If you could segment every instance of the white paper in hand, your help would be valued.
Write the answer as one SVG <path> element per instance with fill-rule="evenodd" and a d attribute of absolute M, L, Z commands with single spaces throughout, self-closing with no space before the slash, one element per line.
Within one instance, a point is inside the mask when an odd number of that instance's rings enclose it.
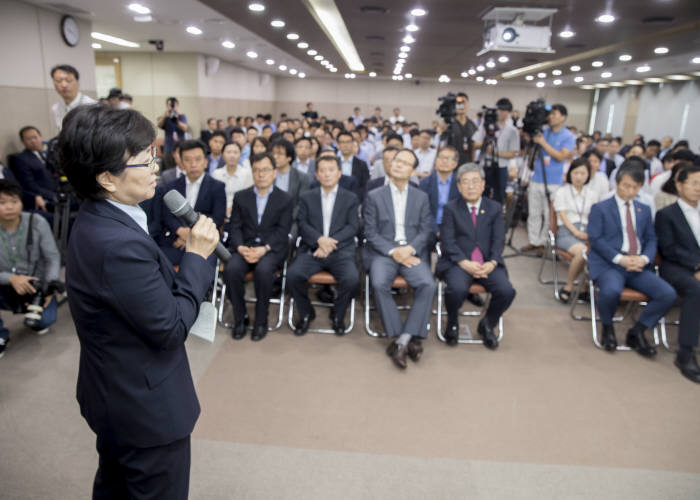
<path fill-rule="evenodd" d="M 199 337 L 212 343 L 214 342 L 216 326 L 217 324 L 217 313 L 215 307 L 211 302 L 205 301 L 200 306 L 199 313 L 195 322 L 191 327 L 190 334 Z"/>

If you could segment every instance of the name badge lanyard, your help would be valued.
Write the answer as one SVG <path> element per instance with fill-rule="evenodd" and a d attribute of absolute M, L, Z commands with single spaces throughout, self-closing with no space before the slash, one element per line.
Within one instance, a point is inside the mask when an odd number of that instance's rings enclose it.
<path fill-rule="evenodd" d="M 579 219 L 578 223 L 583 225 L 583 215 L 585 208 L 586 203 L 587 193 L 583 193 L 583 202 L 580 209 L 580 211 L 575 191 L 570 184 L 569 187 L 572 197 L 577 215 L 578 215 Z M 585 186 L 581 188 L 583 192 L 585 187 Z"/>
<path fill-rule="evenodd" d="M 14 275 L 17 271 L 16 265 L 19 257 L 19 249 L 21 248 L 22 240 L 22 231 L 21 224 L 18 230 L 17 245 L 11 248 L 4 234 L 4 231 L 0 231 L 0 238 L 7 252 L 11 267 L 11 271 Z"/>

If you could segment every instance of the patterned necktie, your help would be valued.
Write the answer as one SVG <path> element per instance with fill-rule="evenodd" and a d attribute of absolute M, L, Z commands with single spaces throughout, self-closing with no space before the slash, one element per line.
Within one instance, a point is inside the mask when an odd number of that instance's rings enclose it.
<path fill-rule="evenodd" d="M 484 262 L 482 251 L 476 245 L 471 255 L 471 260 L 480 263 L 478 264 L 483 264 Z M 476 206 L 470 207 L 471 211 L 471 216 L 475 231 L 477 226 L 477 221 Z"/>
<path fill-rule="evenodd" d="M 638 250 L 637 239 L 635 230 L 632 218 L 630 206 L 630 202 L 628 200 L 625 204 L 626 208 L 626 231 L 629 242 L 629 246 L 628 255 L 638 255 Z"/>

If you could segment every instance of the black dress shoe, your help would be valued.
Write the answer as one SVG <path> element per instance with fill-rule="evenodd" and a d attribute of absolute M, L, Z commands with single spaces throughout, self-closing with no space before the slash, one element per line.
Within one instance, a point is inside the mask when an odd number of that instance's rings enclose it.
<path fill-rule="evenodd" d="M 344 320 L 333 315 L 331 318 L 332 324 L 332 330 L 333 328 L 335 334 L 339 336 L 345 335 L 345 327 Z"/>
<path fill-rule="evenodd" d="M 249 325 L 249 317 L 246 315 L 242 321 L 236 323 L 232 330 L 232 336 L 234 340 L 239 340 L 245 337 L 248 325 Z"/>
<path fill-rule="evenodd" d="M 399 368 L 404 369 L 407 367 L 407 355 L 408 351 L 407 346 L 400 345 L 395 342 L 391 342 L 387 348 L 386 352 L 387 354 Z"/>
<path fill-rule="evenodd" d="M 478 307 L 482 307 L 485 305 L 485 301 L 481 295 L 469 293 L 466 298 L 469 302 Z"/>
<path fill-rule="evenodd" d="M 494 332 L 492 328 L 488 325 L 485 317 L 480 320 L 477 328 L 478 334 L 482 337 L 484 345 L 488 348 L 494 350 L 498 347 L 499 343 L 497 337 Z"/>
<path fill-rule="evenodd" d="M 267 325 L 255 325 L 253 331 L 251 335 L 251 340 L 255 341 L 259 341 L 263 339 L 267 334 L 268 330 Z"/>
<path fill-rule="evenodd" d="M 626 342 L 627 345 L 641 355 L 645 357 L 651 357 L 655 356 L 657 352 L 655 348 L 648 343 L 643 333 L 633 328 L 628 331 Z"/>
<path fill-rule="evenodd" d="M 327 303 L 333 303 L 334 299 L 334 295 L 332 287 L 329 285 L 323 285 L 318 291 L 316 295 L 319 301 Z"/>
<path fill-rule="evenodd" d="M 602 341 L 602 345 L 606 351 L 613 352 L 617 349 L 617 343 L 614 329 L 613 325 L 603 325 Z"/>
<path fill-rule="evenodd" d="M 678 367 L 683 375 L 690 380 L 696 383 L 700 383 L 700 367 L 697 362 L 695 355 L 692 353 L 679 353 L 676 357 L 674 364 Z"/>
<path fill-rule="evenodd" d="M 459 336 L 459 325 L 456 323 L 448 323 L 447 327 L 444 333 L 445 341 L 447 345 L 451 346 L 455 346 L 458 344 Z"/>
<path fill-rule="evenodd" d="M 315 318 L 315 313 L 313 308 L 310 313 L 300 317 L 295 325 L 294 334 L 298 336 L 302 336 L 308 331 L 310 324 Z"/>
<path fill-rule="evenodd" d="M 409 342 L 407 346 L 407 352 L 408 356 L 412 361 L 417 362 L 420 358 L 423 352 L 423 348 L 421 339 L 413 337 Z"/>

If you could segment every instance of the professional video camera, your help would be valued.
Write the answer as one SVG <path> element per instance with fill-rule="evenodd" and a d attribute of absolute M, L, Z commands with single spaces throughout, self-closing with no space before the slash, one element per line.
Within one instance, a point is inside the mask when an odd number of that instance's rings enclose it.
<path fill-rule="evenodd" d="M 525 115 L 523 119 L 523 125 L 522 130 L 532 136 L 536 135 L 542 132 L 542 128 L 547 122 L 547 116 L 551 110 L 551 106 L 547 105 L 544 99 L 541 98 L 531 102 L 527 106 Z"/>
<path fill-rule="evenodd" d="M 436 112 L 445 122 L 445 123 L 450 124 L 456 115 L 456 95 L 450 91 L 447 95 L 438 98 L 438 101 L 441 103 Z"/>
<path fill-rule="evenodd" d="M 482 106 L 483 114 L 483 124 L 486 135 L 492 137 L 496 134 L 494 133 L 499 130 L 498 124 L 498 117 L 497 108 L 493 107 Z"/>

